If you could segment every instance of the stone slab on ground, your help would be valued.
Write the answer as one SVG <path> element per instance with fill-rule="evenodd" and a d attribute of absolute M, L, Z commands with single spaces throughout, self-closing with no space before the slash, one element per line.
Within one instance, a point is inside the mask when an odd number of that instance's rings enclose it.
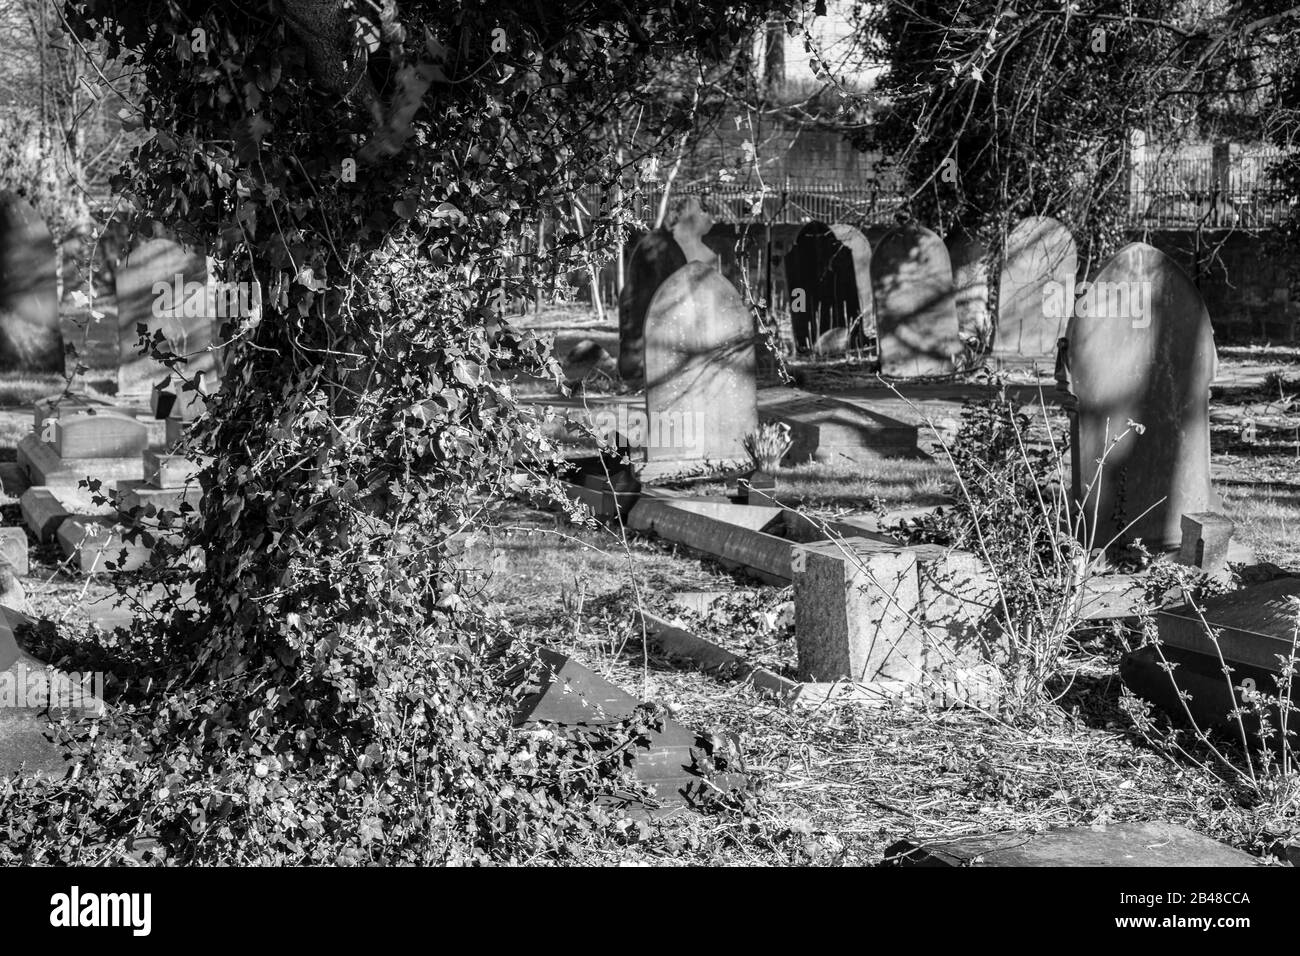
<path fill-rule="evenodd" d="M 948 841 L 899 841 L 886 849 L 886 865 L 945 867 L 983 866 L 988 867 L 1053 867 L 1076 866 L 1120 867 L 1236 867 L 1260 865 L 1257 858 L 1176 824 L 1164 822 L 1118 823 L 1096 827 L 1061 828 L 1035 834 L 1023 832 L 971 836 Z"/>
<path fill-rule="evenodd" d="M 1249 665 L 1275 672 L 1279 665 L 1279 656 L 1284 658 L 1292 656 L 1297 617 L 1290 600 L 1300 597 L 1300 578 L 1285 577 L 1205 600 L 1201 606 L 1205 621 L 1219 632 L 1217 651 L 1195 609 L 1186 605 L 1161 610 L 1156 616 L 1160 639 L 1164 644 L 1215 657 L 1221 652 L 1226 662 Z"/>
<path fill-rule="evenodd" d="M 728 500 L 711 500 L 704 498 L 675 499 L 670 503 L 672 507 L 711 518 L 750 530 L 767 533 L 774 533 L 783 527 L 783 508 L 770 506 L 736 504 Z"/>
<path fill-rule="evenodd" d="M 591 488 L 566 481 L 562 487 L 568 497 L 587 506 L 595 517 L 601 521 L 617 521 L 621 518 L 626 521 L 627 514 L 640 497 L 639 492 L 619 492 Z"/>
<path fill-rule="evenodd" d="M 784 699 L 793 696 L 800 685 L 795 681 L 753 664 L 736 654 L 708 640 L 675 625 L 665 618 L 642 611 L 639 616 L 645 629 L 647 640 L 656 651 L 672 659 L 688 661 L 701 670 L 729 679 L 733 679 L 776 694 Z"/>
<path fill-rule="evenodd" d="M 114 530 L 112 519 L 98 519 L 81 516 L 69 516 L 60 523 L 57 533 L 57 539 L 63 554 L 84 574 L 134 570 L 146 564 L 153 549 L 140 543 L 128 543 Z M 109 568 L 110 561 L 115 567 Z"/>
<path fill-rule="evenodd" d="M 35 434 L 29 434 L 20 440 L 17 451 L 17 461 L 31 485 L 77 487 L 80 481 L 88 477 L 100 479 L 106 485 L 118 480 L 143 478 L 143 464 L 140 454 L 124 458 L 87 458 L 63 459 Z"/>
<path fill-rule="evenodd" d="M 889 416 L 872 409 L 864 402 L 821 396 L 811 396 L 780 402 L 759 402 L 759 420 L 781 422 L 789 426 L 792 447 L 783 460 L 789 464 L 800 464 L 810 460 L 823 461 L 846 460 L 869 464 L 873 457 L 913 457 L 918 455 L 918 426 Z"/>
<path fill-rule="evenodd" d="M 91 688 L 75 687 L 75 693 L 49 695 L 49 686 L 73 691 L 69 676 L 51 668 L 28 653 L 17 639 L 16 634 L 30 619 L 11 608 L 0 606 L 0 684 L 6 695 L 12 693 L 15 699 L 0 706 L 0 779 L 21 768 L 43 775 L 62 777 L 70 765 L 62 749 L 55 741 L 50 721 L 63 717 L 92 716 L 102 711 L 102 702 Z"/>
<path fill-rule="evenodd" d="M 564 729 L 591 730 L 614 726 L 634 715 L 641 704 L 637 699 L 571 658 L 544 647 L 538 651 L 542 672 L 536 690 L 521 699 L 515 713 L 516 726 L 548 724 Z M 696 734 L 670 718 L 665 718 L 660 729 L 648 731 L 648 744 L 635 747 L 634 775 L 658 801 L 674 805 L 691 804 L 691 792 L 703 779 L 692 769 L 696 764 L 695 751 L 700 742 Z M 713 783 L 723 788 L 745 786 L 748 780 L 739 774 L 719 774 L 712 778 Z M 647 809 L 631 793 L 623 802 L 630 809 Z"/>
<path fill-rule="evenodd" d="M 23 527 L 11 526 L 2 526 L 0 530 L 0 561 L 13 569 L 13 573 L 18 576 L 26 576 L 29 571 L 28 540 L 26 531 Z"/>
<path fill-rule="evenodd" d="M 631 530 L 654 534 L 661 538 L 712 556 L 725 565 L 742 567 L 762 580 L 783 585 L 792 579 L 791 562 L 792 541 L 728 523 L 717 519 L 683 510 L 671 500 L 643 497 L 632 509 L 628 516 L 628 526 Z"/>

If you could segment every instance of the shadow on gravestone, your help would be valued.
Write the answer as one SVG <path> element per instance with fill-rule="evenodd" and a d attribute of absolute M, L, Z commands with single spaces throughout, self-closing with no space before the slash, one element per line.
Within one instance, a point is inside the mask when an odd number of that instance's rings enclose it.
<path fill-rule="evenodd" d="M 1029 217 L 1018 222 L 1008 235 L 999 280 L 998 318 L 992 355 L 1001 362 L 1023 360 L 1054 361 L 1058 341 L 1067 325 L 1074 297 L 1073 293 L 1077 270 L 1077 255 L 1075 242 L 1067 229 L 1051 217 Z"/>
<path fill-rule="evenodd" d="M 956 370 L 955 359 L 962 351 L 953 293 L 953 275 L 946 246 L 934 232 L 914 222 L 893 229 L 882 240 L 870 261 L 882 374 L 899 377 L 951 374 Z"/>
<path fill-rule="evenodd" d="M 1145 243 L 1130 243 L 1113 256 L 1090 283 L 1083 284 L 1068 329 L 1068 365 L 1071 389 L 1079 404 L 1072 425 L 1073 495 L 1082 504 L 1094 547 L 1127 544 L 1138 538 L 1154 550 L 1168 550 L 1181 544 L 1181 515 L 1214 510 L 1217 500 L 1210 485 L 1209 390 L 1218 362 L 1209 313 L 1191 278 L 1166 254 Z M 1144 426 L 1142 435 L 1128 425 L 1130 420 Z"/>
<path fill-rule="evenodd" d="M 147 325 L 150 335 L 159 330 L 172 352 L 188 358 L 183 370 L 186 375 L 216 370 L 216 356 L 209 349 L 215 338 L 213 306 L 205 258 L 167 239 L 151 239 L 131 252 L 124 267 L 117 274 L 119 365 L 119 393 L 136 393 L 145 391 L 169 376 L 169 370 L 140 350 L 138 325 Z"/>
<path fill-rule="evenodd" d="M 795 347 L 801 351 L 807 350 L 831 329 L 852 328 L 849 347 L 863 347 L 867 332 L 874 331 L 874 312 L 870 281 L 871 248 L 862 233 L 852 226 L 811 222 L 800 229 L 784 260 L 787 290 Z"/>
<path fill-rule="evenodd" d="M 624 284 L 619 296 L 619 345 L 618 370 L 623 379 L 630 382 L 643 379 L 645 375 L 644 355 L 646 314 L 657 290 L 666 279 L 687 263 L 686 256 L 669 230 L 659 227 L 641 238 L 634 247 L 628 261 Z"/>
<path fill-rule="evenodd" d="M 690 262 L 675 272 L 661 285 L 650 304 L 646 320 L 646 361 L 647 461 L 676 461 L 747 462 L 742 440 L 758 426 L 752 317 L 735 288 L 713 268 L 701 262 Z"/>
<path fill-rule="evenodd" d="M 63 374 L 65 365 L 58 313 L 57 280 L 58 259 L 50 231 L 31 205 L 13 193 L 2 193 L 0 197 L 0 369 Z"/>

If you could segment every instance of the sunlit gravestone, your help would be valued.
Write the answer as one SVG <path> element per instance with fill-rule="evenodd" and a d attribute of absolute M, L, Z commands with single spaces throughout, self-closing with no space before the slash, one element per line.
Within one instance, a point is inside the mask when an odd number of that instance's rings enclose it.
<path fill-rule="evenodd" d="M 1051 217 L 1029 217 L 1018 222 L 1007 237 L 999 288 L 998 319 L 992 355 L 1001 362 L 1035 361 L 1047 364 L 1054 360 L 1058 341 L 1067 326 L 1074 298 L 1077 258 L 1075 242 L 1067 229 Z"/>
<path fill-rule="evenodd" d="M 179 371 L 191 377 L 201 372 L 207 377 L 217 372 L 217 357 L 212 347 L 217 329 L 224 317 L 233 317 L 255 306 L 253 302 L 209 280 L 205 258 L 167 239 L 152 239 L 132 250 L 124 267 L 118 271 L 116 283 L 119 325 L 119 389 L 121 393 L 143 393 L 169 376 L 169 369 L 140 350 L 138 326 L 147 325 L 150 337 L 160 331 L 170 351 L 187 359 Z"/>
<path fill-rule="evenodd" d="M 1217 501 L 1210 484 L 1209 389 L 1218 365 L 1210 318 L 1202 297 L 1187 274 L 1161 251 L 1143 243 L 1132 243 L 1117 252 L 1090 283 L 1081 283 L 1068 333 L 1068 365 L 1072 392 L 1077 398 L 1072 455 L 1074 498 L 1081 503 L 1093 547 L 1128 544 L 1139 537 L 1147 547 L 1163 551 L 1179 546 L 1182 537 L 1181 515 L 1216 510 Z"/>
<path fill-rule="evenodd" d="M 882 374 L 897 377 L 950 374 L 955 371 L 957 358 L 962 352 L 954 295 L 952 270 L 946 246 L 933 231 L 914 223 L 909 223 L 888 232 L 876 249 L 870 264 Z"/>
<path fill-rule="evenodd" d="M 811 222 L 801 228 L 785 258 L 786 281 L 795 347 L 801 350 L 811 348 L 831 330 L 847 329 L 847 347 L 862 347 L 867 335 L 874 332 L 874 311 L 870 277 L 871 250 L 867 238 L 852 225 Z"/>
<path fill-rule="evenodd" d="M 0 369 L 21 371 L 62 373 L 64 369 L 63 343 L 59 323 L 57 287 L 58 258 L 49 229 L 30 204 L 12 193 L 0 194 Z"/>
<path fill-rule="evenodd" d="M 646 321 L 646 421 L 643 435 L 628 435 L 631 444 L 645 447 L 647 461 L 652 465 L 746 462 L 743 440 L 757 425 L 757 409 L 753 320 L 738 292 L 724 277 L 705 263 L 691 261 L 663 282 L 650 304 Z"/>

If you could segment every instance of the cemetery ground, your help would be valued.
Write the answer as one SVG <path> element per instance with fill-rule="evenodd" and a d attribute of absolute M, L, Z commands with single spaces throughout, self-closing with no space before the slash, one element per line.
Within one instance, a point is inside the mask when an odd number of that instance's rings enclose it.
<path fill-rule="evenodd" d="M 1267 792 L 1243 786 L 1193 742 L 1178 749 L 1139 731 L 1124 708 L 1117 666 L 1127 640 L 1109 623 L 1083 628 L 1068 642 L 1054 703 L 1009 721 L 964 708 L 931 705 L 870 708 L 845 703 L 793 708 L 749 683 L 668 659 L 645 639 L 638 610 L 676 619 L 687 629 L 782 677 L 797 679 L 791 588 L 767 584 L 661 540 L 570 523 L 558 509 L 509 500 L 496 505 L 497 530 L 472 541 L 462 560 L 495 612 L 510 622 L 520 638 L 568 653 L 600 675 L 689 727 L 735 738 L 755 787 L 753 797 L 729 798 L 706 813 L 678 811 L 660 820 L 626 822 L 633 841 L 618 860 L 684 864 L 879 863 L 890 845 L 904 837 L 938 842 L 975 834 L 1150 820 L 1172 821 L 1268 859 L 1285 858 L 1285 845 L 1294 842 L 1295 791 Z M 1293 411 L 1291 396 L 1300 392 L 1300 349 L 1224 349 L 1212 412 L 1214 480 L 1238 535 L 1263 560 L 1287 567 L 1300 566 L 1300 486 L 1293 481 L 1300 448 L 1300 407 Z M 951 472 L 935 434 L 922 433 L 922 457 L 810 463 L 779 470 L 782 503 L 822 518 L 942 505 L 954 492 Z M 23 581 L 32 610 L 76 634 L 90 626 L 86 605 L 114 593 L 110 578 L 70 572 L 56 544 L 30 543 L 31 571 Z M 0 381 L 0 463 L 14 461 L 16 443 L 31 427 L 32 401 L 59 390 L 54 378 L 8 376 Z M 550 309 L 527 321 L 537 333 L 554 335 L 557 355 L 585 338 L 617 351 L 617 329 L 577 309 Z M 854 394 L 875 379 L 852 362 L 791 362 L 797 384 L 817 392 Z M 919 399 L 915 407 L 951 442 L 961 415 L 960 399 Z M 701 614 L 674 604 L 672 595 L 685 591 L 728 593 Z M 15 501 L 2 505 L 6 525 L 22 524 Z M 543 383 L 519 382 L 519 391 L 554 395 Z M 691 491 L 722 495 L 727 485 L 712 481 Z M 1055 428 L 1065 422 L 1048 398 L 1048 415 Z M 580 850 L 599 864 L 609 850 Z"/>

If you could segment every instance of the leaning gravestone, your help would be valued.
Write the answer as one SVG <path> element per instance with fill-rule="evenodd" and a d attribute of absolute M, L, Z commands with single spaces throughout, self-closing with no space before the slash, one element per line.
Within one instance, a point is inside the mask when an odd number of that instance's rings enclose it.
<path fill-rule="evenodd" d="M 64 359 L 58 312 L 57 281 L 58 258 L 50 232 L 31 205 L 11 192 L 0 195 L 0 369 L 34 372 L 64 372 Z"/>
<path fill-rule="evenodd" d="M 619 348 L 618 371 L 626 382 L 644 378 L 644 344 L 646 313 L 656 292 L 664 280 L 686 264 L 686 257 L 670 230 L 660 228 L 652 231 L 637 242 L 629 258 L 623 287 L 619 296 Z"/>
<path fill-rule="evenodd" d="M 644 441 L 647 463 L 721 463 L 747 461 L 742 439 L 758 426 L 752 316 L 734 287 L 714 269 L 700 262 L 690 262 L 675 272 L 661 285 L 650 304 L 646 319 L 646 398 L 648 433 Z"/>
<path fill-rule="evenodd" d="M 1072 305 L 1077 265 L 1077 255 L 1074 240 L 1066 228 L 1050 217 L 1030 217 L 1020 221 L 1008 235 L 1000 278 L 997 329 L 993 352 L 994 358 L 1002 362 L 1032 360 L 1047 362 L 1055 357 L 1058 341 L 1065 329 Z"/>
<path fill-rule="evenodd" d="M 902 377 L 953 373 L 956 367 L 954 358 L 962 352 L 953 293 L 953 278 L 948 252 L 942 240 L 932 231 L 912 222 L 890 231 L 882 240 L 870 262 L 882 374 Z"/>
<path fill-rule="evenodd" d="M 151 239 L 130 252 L 125 267 L 118 271 L 116 284 L 119 328 L 119 392 L 127 393 L 146 391 L 170 374 L 168 369 L 140 351 L 138 325 L 148 326 L 150 337 L 159 330 L 173 352 L 188 357 L 182 372 L 189 377 L 199 372 L 211 373 L 216 367 L 215 353 L 209 350 L 214 341 L 215 310 L 205 258 L 166 239 Z"/>
<path fill-rule="evenodd" d="M 1095 548 L 1139 539 L 1156 551 L 1178 547 L 1182 536 L 1180 516 L 1215 510 L 1216 501 L 1210 485 L 1209 392 L 1217 362 L 1210 317 L 1199 291 L 1184 271 L 1162 252 L 1144 243 L 1130 243 L 1113 256 L 1077 299 L 1068 332 L 1068 365 L 1072 390 L 1078 401 L 1073 427 L 1072 471 L 1075 500 L 1082 502 Z"/>
<path fill-rule="evenodd" d="M 874 331 L 874 311 L 870 277 L 871 250 L 866 236 L 850 225 L 811 222 L 801 228 L 785 258 L 786 279 L 791 311 L 792 329 L 797 349 L 808 349 L 830 330 L 852 328 L 849 345 L 856 348 L 864 342 L 865 333 Z"/>

